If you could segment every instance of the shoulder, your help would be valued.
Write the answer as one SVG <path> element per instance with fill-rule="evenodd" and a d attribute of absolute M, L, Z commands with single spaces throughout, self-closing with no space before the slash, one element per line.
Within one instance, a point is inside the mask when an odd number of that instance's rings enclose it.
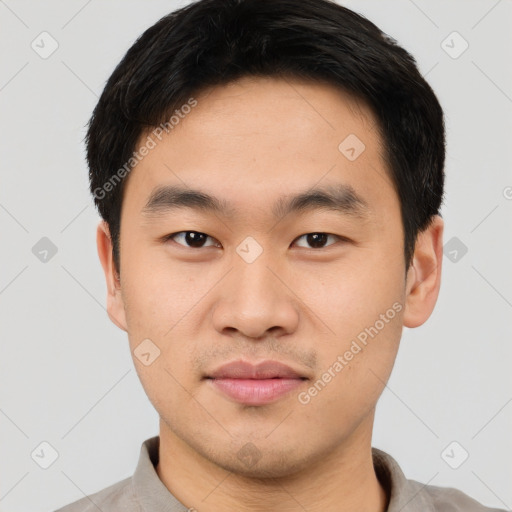
<path fill-rule="evenodd" d="M 396 460 L 390 455 L 382 450 L 373 447 L 372 452 L 376 474 L 390 497 L 388 508 L 388 512 L 506 512 L 505 509 L 490 508 L 483 505 L 458 489 L 424 484 L 415 480 L 407 479 Z"/>
<path fill-rule="evenodd" d="M 445 512 L 506 512 L 505 509 L 490 508 L 485 506 L 461 491 L 457 489 L 449 487 L 442 487 L 423 484 L 414 480 L 407 480 L 410 484 L 417 492 L 425 495 L 433 505 L 434 510 Z"/>
<path fill-rule="evenodd" d="M 129 477 L 90 495 L 86 496 L 55 511 L 56 512 L 97 512 L 99 508 L 103 512 L 112 512 L 122 510 L 125 512 L 139 512 L 140 508 L 137 503 L 137 500 L 132 482 L 132 477 Z"/>

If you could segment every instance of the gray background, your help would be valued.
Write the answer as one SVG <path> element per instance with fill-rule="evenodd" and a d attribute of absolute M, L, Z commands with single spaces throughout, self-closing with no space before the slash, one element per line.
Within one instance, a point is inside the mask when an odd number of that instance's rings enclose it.
<path fill-rule="evenodd" d="M 32 2 L 20 0 L 0 0 L 2 66 L 0 78 L 1 159 L 0 218 L 2 237 L 0 284 L 1 345 L 0 368 L 0 511 L 49 511 L 132 475 L 143 440 L 158 433 L 158 418 L 141 387 L 131 361 L 126 335 L 110 323 L 104 308 L 106 291 L 95 245 L 95 229 L 98 219 L 89 195 L 83 145 L 84 126 L 110 73 L 140 32 L 180 4 L 172 1 L 82 0 Z M 512 151 L 512 68 L 512 1 L 377 0 L 343 2 L 379 25 L 416 56 L 420 68 L 434 88 L 446 112 L 448 139 L 446 198 L 443 214 L 446 223 L 445 243 L 455 237 L 446 250 L 441 291 L 436 310 L 424 327 L 405 331 L 395 369 L 378 405 L 373 445 L 393 454 L 408 477 L 434 485 L 457 487 L 487 505 L 510 509 L 512 505 L 512 388 L 510 372 L 512 357 Z M 30 47 L 33 40 L 42 47 L 40 32 L 47 31 L 58 43 L 58 49 L 45 60 Z M 46 470 L 39 466 L 51 452 L 39 444 L 46 440 L 58 453 L 58 459 Z M 50 238 L 58 253 L 45 254 L 43 237 Z M 457 31 L 470 46 L 460 55 L 464 42 L 450 33 Z M 470 457 L 456 469 L 448 466 L 460 464 L 466 450 Z M 44 51 L 51 49 L 51 41 L 45 38 Z"/>

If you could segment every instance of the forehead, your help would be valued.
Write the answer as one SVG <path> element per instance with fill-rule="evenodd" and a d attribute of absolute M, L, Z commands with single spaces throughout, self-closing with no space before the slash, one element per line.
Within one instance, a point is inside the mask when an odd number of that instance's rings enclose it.
<path fill-rule="evenodd" d="M 325 143 L 319 149 L 332 149 L 332 136 L 335 140 L 341 136 L 357 132 L 361 138 L 373 138 L 367 142 L 380 145 L 379 135 L 374 129 L 376 125 L 374 117 L 369 108 L 358 98 L 330 84 L 287 78 L 253 77 L 246 77 L 231 83 L 206 89 L 197 98 L 198 105 L 192 113 L 196 123 L 181 123 L 177 131 L 181 128 L 187 130 L 187 136 L 203 137 L 215 134 L 221 137 L 229 137 L 248 142 L 251 137 L 267 138 L 272 143 L 297 142 L 315 138 L 314 145 L 318 143 L 321 137 Z M 315 153 L 308 143 L 304 148 L 311 156 Z M 241 151 L 249 152 L 250 146 L 237 147 Z"/>
<path fill-rule="evenodd" d="M 222 199 L 230 199 L 240 205 L 251 204 L 265 208 L 271 195 L 277 196 L 310 187 L 343 183 L 349 185 L 370 203 L 383 199 L 398 201 L 384 162 L 382 143 L 373 114 L 361 101 L 331 85 L 287 79 L 247 77 L 229 84 L 210 88 L 195 97 L 196 105 L 180 113 L 179 120 L 169 131 L 156 138 L 150 130 L 142 135 L 139 141 L 139 147 L 145 144 L 149 137 L 155 140 L 155 145 L 130 173 L 127 188 L 142 210 L 144 203 L 157 187 L 163 184 L 172 184 L 204 190 Z"/>

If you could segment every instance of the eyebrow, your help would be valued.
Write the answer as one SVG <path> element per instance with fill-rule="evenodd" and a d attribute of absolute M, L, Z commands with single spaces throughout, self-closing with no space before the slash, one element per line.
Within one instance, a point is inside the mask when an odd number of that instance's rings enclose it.
<path fill-rule="evenodd" d="M 370 209 L 368 203 L 360 196 L 356 192 L 353 187 L 347 184 L 337 184 L 310 189 L 294 195 L 286 195 L 279 198 L 272 207 L 272 213 L 275 218 L 282 218 L 291 213 L 301 213 L 306 211 L 319 210 L 334 211 L 346 215 L 360 218 L 364 220 L 370 216 Z M 200 211 L 216 213 L 228 218 L 235 217 L 238 211 L 227 201 L 208 194 L 202 191 L 182 186 L 170 185 L 163 185 L 154 189 L 142 210 L 143 215 L 149 217 L 161 216 L 177 209 L 189 208 Z"/>

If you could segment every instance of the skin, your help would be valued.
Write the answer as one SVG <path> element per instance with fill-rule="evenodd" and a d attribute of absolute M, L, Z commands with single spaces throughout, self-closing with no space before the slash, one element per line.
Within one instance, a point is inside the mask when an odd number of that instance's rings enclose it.
<path fill-rule="evenodd" d="M 439 293 L 442 257 L 443 220 L 437 215 L 428 229 L 418 235 L 412 266 L 405 272 L 400 204 L 383 159 L 382 142 L 370 110 L 350 96 L 329 85 L 270 78 L 245 78 L 226 86 L 215 87 L 197 96 L 198 105 L 131 171 L 125 189 L 121 220 L 120 278 L 114 270 L 108 226 L 101 221 L 97 233 L 98 253 L 106 276 L 108 313 L 113 322 L 128 333 L 131 352 L 147 337 L 162 351 L 149 367 L 132 357 L 143 387 L 160 416 L 159 479 L 182 503 L 199 511 L 385 511 L 389 499 L 375 475 L 370 450 L 375 407 L 392 370 L 404 325 L 411 328 L 424 324 L 433 310 Z M 254 362 L 271 359 L 284 362 L 306 377 L 300 387 L 275 402 L 259 406 L 249 406 L 230 400 L 202 378 L 223 363 L 239 359 Z M 318 208 L 274 219 L 270 207 L 279 197 L 338 182 L 350 185 L 368 204 L 366 219 Z M 172 209 L 156 217 L 141 213 L 153 189 L 160 185 L 185 185 L 230 202 L 237 213 L 232 217 L 191 208 Z M 308 404 L 299 403 L 298 393 L 309 389 L 349 348 L 356 337 L 397 303 L 403 307 Z M 365 150 L 352 162 L 337 147 L 351 133 L 365 143 Z M 250 265 L 235 250 L 250 235 L 264 250 Z M 205 247 L 190 247 L 182 235 L 163 242 L 163 236 L 184 231 L 206 233 Z M 313 247 L 303 235 L 310 233 L 332 233 L 322 247 Z M 248 460 L 237 455 L 249 443 L 253 454 Z"/>

